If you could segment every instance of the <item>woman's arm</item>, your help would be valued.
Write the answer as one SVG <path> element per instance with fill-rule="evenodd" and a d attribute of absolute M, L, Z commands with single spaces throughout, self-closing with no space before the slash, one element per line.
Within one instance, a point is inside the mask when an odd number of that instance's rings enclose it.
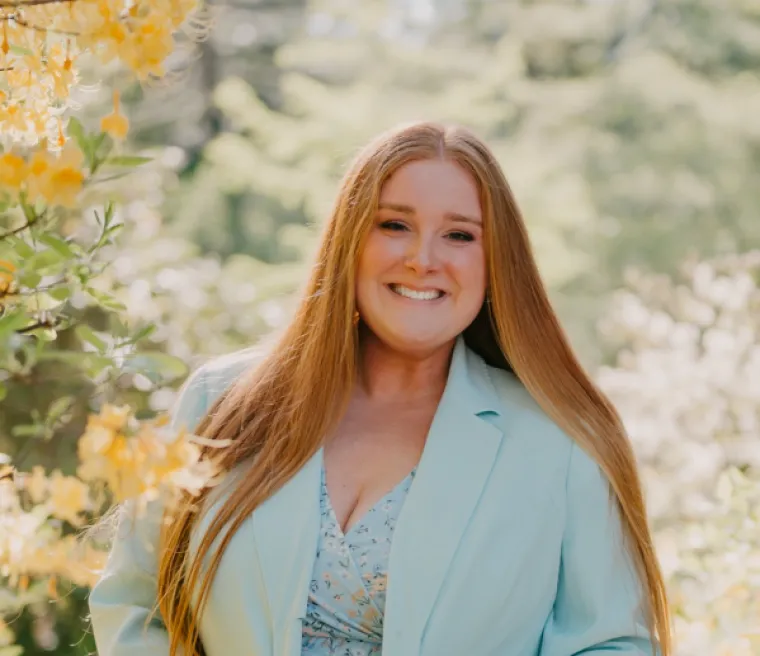
<path fill-rule="evenodd" d="M 99 656 L 169 656 L 169 639 L 159 613 L 155 614 L 146 628 L 146 622 L 156 605 L 157 595 L 156 577 L 157 569 L 157 548 L 163 511 L 159 503 L 149 505 L 147 512 L 137 517 L 133 504 L 127 502 L 118 511 L 118 525 L 105 569 L 89 594 L 89 605 L 93 630 Z M 183 425 L 192 431 L 208 406 L 208 396 L 202 370 L 198 369 L 186 383 L 172 413 L 171 427 L 177 429 Z"/>
<path fill-rule="evenodd" d="M 655 653 L 641 610 L 645 597 L 642 585 L 623 542 L 619 512 L 611 501 L 609 483 L 595 462 L 581 449 L 574 444 L 570 458 L 567 483 L 567 513 L 557 594 L 553 610 L 545 627 L 540 656 L 575 656 L 584 654 L 626 656 L 651 656 Z"/>

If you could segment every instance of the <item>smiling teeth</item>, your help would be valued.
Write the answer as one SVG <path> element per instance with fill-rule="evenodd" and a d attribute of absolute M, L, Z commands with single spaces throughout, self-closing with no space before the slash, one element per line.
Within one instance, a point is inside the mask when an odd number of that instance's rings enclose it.
<path fill-rule="evenodd" d="M 391 285 L 391 289 L 396 293 L 402 296 L 415 300 L 434 300 L 442 296 L 442 292 L 439 290 L 434 290 L 418 291 L 410 289 L 400 285 Z"/>

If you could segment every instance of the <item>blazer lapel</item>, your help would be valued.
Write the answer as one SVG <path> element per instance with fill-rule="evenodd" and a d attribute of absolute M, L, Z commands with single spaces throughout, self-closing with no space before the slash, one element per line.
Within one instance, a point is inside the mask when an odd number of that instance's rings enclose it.
<path fill-rule="evenodd" d="M 447 571 L 494 464 L 502 439 L 502 432 L 483 417 L 489 413 L 500 414 L 501 404 L 491 383 L 484 362 L 467 350 L 461 337 L 455 348 L 445 390 L 432 424 L 414 482 L 405 501 L 394 533 L 390 556 L 383 639 L 383 652 L 397 656 L 418 656 L 424 630 Z"/>
<path fill-rule="evenodd" d="M 273 639 L 273 654 L 285 656 L 301 656 L 302 621 L 305 614 L 308 594 L 318 542 L 320 522 L 319 494 L 323 453 L 320 449 L 306 465 L 284 486 L 253 513 L 254 538 L 271 612 Z"/>

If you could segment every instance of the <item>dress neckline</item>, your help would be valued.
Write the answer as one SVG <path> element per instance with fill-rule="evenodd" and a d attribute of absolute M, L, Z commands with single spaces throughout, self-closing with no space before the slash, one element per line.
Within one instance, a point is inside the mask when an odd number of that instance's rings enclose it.
<path fill-rule="evenodd" d="M 329 513 L 337 528 L 343 538 L 347 538 L 357 527 L 361 525 L 366 518 L 368 514 L 372 512 L 392 495 L 411 478 L 416 475 L 417 465 L 401 480 L 380 498 L 345 530 L 341 525 L 333 508 L 326 480 L 326 471 L 323 463 L 321 470 L 321 479 L 322 490 Z"/>

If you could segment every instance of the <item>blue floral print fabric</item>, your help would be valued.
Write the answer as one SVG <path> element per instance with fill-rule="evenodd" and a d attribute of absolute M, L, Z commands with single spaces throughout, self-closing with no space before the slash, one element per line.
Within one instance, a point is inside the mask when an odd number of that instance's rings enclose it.
<path fill-rule="evenodd" d="M 303 628 L 302 656 L 377 656 L 381 654 L 385 603 L 386 575 L 392 536 L 401 507 L 415 476 L 416 469 L 380 500 L 344 534 L 331 506 L 323 468 L 320 500 L 321 524 L 319 541 Z"/>

